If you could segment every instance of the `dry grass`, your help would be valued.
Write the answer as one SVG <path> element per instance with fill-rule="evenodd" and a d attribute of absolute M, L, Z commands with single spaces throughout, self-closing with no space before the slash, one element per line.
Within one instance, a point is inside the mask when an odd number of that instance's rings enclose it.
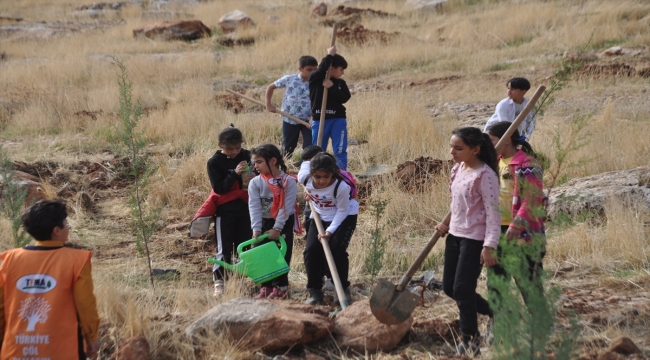
<path fill-rule="evenodd" d="M 79 31 L 49 39 L 0 39 L 0 46 L 8 58 L 0 61 L 0 134 L 12 159 L 24 161 L 55 160 L 69 165 L 92 157 L 106 149 L 117 150 L 116 127 L 120 125 L 116 66 L 109 58 L 113 54 L 122 60 L 134 85 L 133 94 L 146 111 L 139 128 L 150 142 L 149 149 L 159 167 L 150 188 L 153 203 L 164 206 L 162 218 L 188 222 L 201 202 L 187 194 L 188 190 L 210 191 L 204 165 L 216 148 L 218 132 L 232 122 L 245 133 L 246 149 L 265 142 L 280 144 L 280 119 L 249 103 L 239 115 L 228 110 L 215 98 L 223 92 L 214 89 L 238 83 L 249 84 L 248 95 L 260 96 L 267 84 L 286 73 L 295 72 L 298 57 L 309 54 L 321 59 L 330 41 L 330 31 L 308 16 L 309 4 L 296 0 L 243 1 L 228 0 L 174 5 L 169 10 L 192 14 L 213 29 L 222 15 L 237 8 L 249 14 L 259 25 L 236 34 L 238 38 L 253 37 L 254 46 L 223 49 L 213 37 L 191 42 L 165 42 L 132 38 L 132 29 L 151 22 L 142 18 L 142 9 L 132 5 L 105 20 L 121 19 L 125 22 L 102 30 Z M 650 43 L 650 4 L 641 0 L 612 1 L 598 0 L 532 1 L 527 2 L 450 0 L 444 13 L 406 10 L 402 2 L 374 0 L 359 5 L 396 14 L 388 18 L 362 17 L 362 23 L 367 29 L 401 33 L 396 40 L 386 44 L 370 43 L 361 46 L 339 43 L 338 47 L 349 63 L 345 78 L 350 86 L 392 85 L 391 90 L 358 91 L 347 104 L 349 137 L 365 143 L 349 148 L 351 170 L 362 174 L 371 165 L 386 164 L 392 167 L 421 156 L 447 159 L 449 132 L 459 124 L 451 115 L 432 119 L 427 110 L 449 104 L 494 103 L 505 97 L 505 80 L 515 76 L 527 76 L 534 86 L 546 83 L 563 59 L 560 55 L 589 43 L 588 50 L 601 51 L 612 45 L 640 48 Z M 133 247 L 120 248 L 119 242 L 132 241 L 125 198 L 114 197 L 98 203 L 100 216 L 91 217 L 78 210 L 71 218 L 74 242 L 87 243 L 104 254 L 95 260 L 95 281 L 102 320 L 110 326 L 102 341 L 116 343 L 131 335 L 146 335 L 156 358 L 199 358 L 181 337 L 183 326 L 218 303 L 210 298 L 210 279 L 202 267 L 165 256 L 187 240 L 182 233 L 158 233 L 155 238 L 155 267 L 178 267 L 184 274 L 181 280 L 161 284 L 154 294 L 147 285 L 145 262 Z M 584 115 L 589 120 L 587 145 L 572 155 L 594 159 L 585 165 L 566 169 L 569 178 L 647 165 L 650 158 L 647 78 L 573 78 L 540 120 L 532 142 L 534 148 L 552 158 L 556 151 L 551 140 L 556 132 L 567 134 L 571 119 Z M 606 207 L 606 219 L 602 224 L 578 223 L 550 230 L 548 263 L 553 270 L 568 260 L 588 269 L 627 269 L 647 277 L 649 214 L 623 207 L 614 201 Z M 448 208 L 447 178 L 435 176 L 423 193 L 411 194 L 398 189 L 393 179 L 375 186 L 375 195 L 390 200 L 385 216 L 389 249 L 382 275 L 392 276 L 406 270 Z M 84 2 L 67 0 L 0 2 L 0 16 L 24 17 L 24 22 L 94 22 L 74 17 L 71 10 Z M 368 213 L 362 213 L 350 248 L 352 279 L 366 279 L 361 267 L 373 225 Z M 253 353 L 223 339 L 211 339 L 205 345 L 212 358 L 248 359 Z M 306 281 L 300 246 L 296 246 L 290 276 L 291 286 L 302 287 Z M 621 57 L 620 61 L 641 68 L 650 66 L 648 52 L 633 58 Z M 7 222 L 0 222 L 0 249 L 11 248 Z M 425 266 L 439 269 L 442 245 L 438 244 Z M 453 75 L 458 79 L 432 85 L 400 86 Z M 230 287 L 224 301 L 242 295 L 240 288 Z M 175 321 L 157 321 L 169 314 Z M 279 23 L 269 21 L 270 16 L 280 17 Z M 350 358 L 337 352 L 332 358 Z M 279 104 L 281 91 L 274 98 Z"/>

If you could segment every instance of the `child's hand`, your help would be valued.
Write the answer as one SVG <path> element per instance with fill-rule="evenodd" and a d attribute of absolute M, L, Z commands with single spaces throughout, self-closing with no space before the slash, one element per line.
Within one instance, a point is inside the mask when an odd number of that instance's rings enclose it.
<path fill-rule="evenodd" d="M 333 82 L 332 81 L 328 79 L 329 80 L 323 80 L 323 86 L 329 89 L 329 88 L 333 86 Z"/>
<path fill-rule="evenodd" d="M 439 233 L 441 237 L 446 235 L 447 234 L 449 230 L 449 226 L 444 224 L 445 223 L 441 223 L 435 226 L 435 230 Z"/>
<path fill-rule="evenodd" d="M 328 49 L 328 55 L 336 55 L 337 51 L 336 45 L 333 46 L 329 48 Z"/>
<path fill-rule="evenodd" d="M 480 263 L 486 265 L 484 266 L 490 267 L 496 265 L 498 262 L 496 257 L 494 254 L 494 249 L 489 247 L 483 247 L 480 258 Z"/>
<path fill-rule="evenodd" d="M 269 239 L 276 240 L 278 239 L 281 233 L 281 232 L 275 229 L 272 229 L 267 232 L 269 235 Z"/>
<path fill-rule="evenodd" d="M 278 110 L 277 109 L 274 105 L 270 104 L 266 104 L 266 109 L 270 112 L 274 113 Z"/>
<path fill-rule="evenodd" d="M 255 239 L 262 235 L 262 232 L 260 231 L 253 231 L 253 238 Z"/>
<path fill-rule="evenodd" d="M 97 358 L 97 354 L 99 350 L 99 340 L 95 340 L 95 341 L 86 342 L 86 356 L 92 359 L 96 359 Z"/>
<path fill-rule="evenodd" d="M 521 234 L 521 230 L 517 229 L 513 227 L 509 227 L 507 231 L 506 232 L 506 239 L 509 240 L 518 240 Z"/>
<path fill-rule="evenodd" d="M 241 161 L 237 166 L 235 170 L 235 172 L 237 175 L 241 175 L 245 168 L 248 166 L 246 162 L 245 161 Z"/>
<path fill-rule="evenodd" d="M 327 231 L 325 234 L 318 234 L 318 239 L 321 241 L 329 241 L 332 235 L 332 233 Z"/>

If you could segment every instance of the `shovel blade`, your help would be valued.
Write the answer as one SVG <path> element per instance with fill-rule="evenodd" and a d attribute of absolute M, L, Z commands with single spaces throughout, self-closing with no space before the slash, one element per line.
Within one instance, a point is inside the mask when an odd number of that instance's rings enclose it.
<path fill-rule="evenodd" d="M 378 280 L 377 284 L 373 291 L 370 301 L 371 313 L 381 322 L 385 324 L 392 325 L 402 323 L 408 319 L 419 302 L 420 298 L 419 296 L 409 291 L 398 291 L 396 286 L 384 278 Z"/>

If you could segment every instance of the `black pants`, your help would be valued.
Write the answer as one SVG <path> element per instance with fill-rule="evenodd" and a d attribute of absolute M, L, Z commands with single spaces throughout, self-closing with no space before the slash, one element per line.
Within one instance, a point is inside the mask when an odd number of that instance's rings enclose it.
<path fill-rule="evenodd" d="M 216 259 L 225 261 L 232 264 L 233 254 L 241 243 L 252 238 L 251 222 L 249 216 L 220 216 L 216 218 L 215 227 L 215 239 L 217 250 Z M 218 265 L 216 263 L 213 267 L 213 280 L 223 280 L 229 276 L 230 271 Z"/>
<path fill-rule="evenodd" d="M 482 268 L 480 257 L 484 242 L 471 239 L 463 238 L 448 234 L 446 240 L 446 245 L 444 257 L 443 290 L 447 295 L 455 300 L 459 309 L 461 334 L 464 341 L 468 341 L 472 338 L 480 335 L 478 328 L 478 317 L 477 313 L 485 315 L 492 315 L 488 302 L 480 295 L 476 291 L 477 284 Z"/>
<path fill-rule="evenodd" d="M 294 234 L 293 229 L 295 217 L 293 214 L 287 220 L 282 230 L 281 235 L 285 240 L 287 246 L 287 250 L 284 258 L 288 265 L 290 265 L 291 257 L 292 257 L 293 241 Z M 288 286 L 288 273 L 267 282 L 262 283 L 261 286 L 272 287 L 278 286 L 279 287 L 283 287 Z M 269 218 L 267 219 L 263 219 L 262 224 L 262 231 L 263 233 L 273 228 L 276 220 Z M 269 240 L 261 243 L 269 242 L 274 240 Z"/>
<path fill-rule="evenodd" d="M 528 300 L 531 295 L 538 294 L 543 295 L 543 287 L 541 279 L 541 275 L 543 271 L 543 267 L 542 260 L 546 253 L 544 249 L 538 254 L 526 254 L 524 255 L 527 266 L 526 269 L 522 267 L 518 274 L 514 276 L 515 282 L 521 294 L 525 304 L 528 306 L 529 304 Z M 488 293 L 490 298 L 494 297 L 494 302 L 501 303 L 500 294 L 491 284 L 490 278 L 499 278 L 504 281 L 509 281 L 513 276 L 506 271 L 502 264 L 498 264 L 490 268 L 488 279 Z M 497 249 L 497 258 L 502 259 L 502 247 L 500 244 Z M 510 226 L 502 224 L 500 233 L 505 234 Z M 525 285 L 521 283 L 521 279 L 527 279 L 528 284 Z"/>
<path fill-rule="evenodd" d="M 308 146 L 312 146 L 312 136 L 311 129 L 301 124 L 294 125 L 283 121 L 282 126 L 282 145 L 283 157 L 291 156 L 297 146 L 300 134 L 302 134 L 303 138 L 303 149 Z"/>
<path fill-rule="evenodd" d="M 309 225 L 309 230 L 306 241 L 304 253 L 304 263 L 307 275 L 307 288 L 312 289 L 321 289 L 323 285 L 324 268 L 328 266 L 323 247 L 318 238 L 318 231 L 314 220 L 310 218 Z M 339 277 L 341 281 L 343 288 L 347 288 L 351 285 L 348 278 L 349 274 L 349 256 L 347 250 L 351 239 L 356 227 L 357 219 L 357 215 L 348 215 L 330 238 L 329 245 Z M 323 222 L 324 229 L 329 226 L 331 222 Z"/>

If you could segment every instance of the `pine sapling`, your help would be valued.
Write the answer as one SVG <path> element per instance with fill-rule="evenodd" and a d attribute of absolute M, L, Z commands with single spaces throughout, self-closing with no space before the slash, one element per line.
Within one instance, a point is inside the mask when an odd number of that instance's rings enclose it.
<path fill-rule="evenodd" d="M 15 247 L 22 247 L 26 245 L 30 242 L 31 238 L 22 227 L 21 217 L 26 199 L 27 195 L 27 189 L 21 186 L 15 179 L 15 174 L 13 171 L 13 164 L 8 157 L 0 145 L 0 182 L 2 186 L 2 195 L 0 199 L 0 211 L 10 222 L 12 235 Z"/>
<path fill-rule="evenodd" d="M 383 266 L 383 260 L 387 244 L 387 240 L 383 235 L 383 231 L 384 225 L 380 223 L 388 203 L 389 200 L 375 199 L 370 201 L 370 207 L 371 215 L 375 221 L 374 229 L 371 232 L 371 238 L 367 250 L 364 262 L 364 268 L 365 270 L 371 278 L 371 282 L 373 282 Z"/>

